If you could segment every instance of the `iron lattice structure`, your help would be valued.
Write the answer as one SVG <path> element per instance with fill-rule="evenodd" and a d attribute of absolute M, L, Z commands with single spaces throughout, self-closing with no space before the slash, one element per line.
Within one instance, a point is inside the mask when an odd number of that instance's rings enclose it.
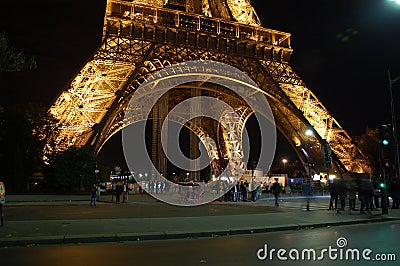
<path fill-rule="evenodd" d="M 369 167 L 363 155 L 347 133 L 290 66 L 291 53 L 290 34 L 262 27 L 259 18 L 248 0 L 138 0 L 130 1 L 108 0 L 106 10 L 102 43 L 79 72 L 61 93 L 49 111 L 60 121 L 62 128 L 61 133 L 57 137 L 57 149 L 62 150 L 72 145 L 91 145 L 98 152 L 108 139 L 124 127 L 123 118 L 130 98 L 138 87 L 154 72 L 170 65 L 191 60 L 214 60 L 236 67 L 245 73 L 256 82 L 268 99 L 275 117 L 277 128 L 293 146 L 303 163 L 310 162 L 310 157 L 316 171 L 323 171 L 325 167 L 321 151 L 322 143 L 326 140 L 332 149 L 337 168 L 354 172 L 369 172 Z M 233 95 L 221 88 L 197 84 L 196 88 L 221 98 L 234 105 L 241 115 L 237 122 L 222 134 L 223 153 L 206 141 L 207 128 L 203 128 L 196 122 L 186 124 L 200 139 L 207 147 L 210 157 L 214 159 L 213 168 L 216 173 L 223 163 L 220 158 L 229 157 L 241 152 L 228 137 L 235 132 L 240 135 L 246 121 L 251 114 L 243 103 Z M 316 134 L 309 140 L 304 133 L 307 128 L 313 128 Z M 308 155 L 303 152 L 310 141 L 313 149 L 308 149 Z M 163 107 L 164 112 L 168 111 L 168 105 Z M 138 117 L 137 121 L 149 118 Z"/>

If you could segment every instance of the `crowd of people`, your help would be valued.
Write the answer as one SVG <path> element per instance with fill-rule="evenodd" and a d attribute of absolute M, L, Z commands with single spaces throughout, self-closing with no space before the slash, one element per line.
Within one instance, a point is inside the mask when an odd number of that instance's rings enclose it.
<path fill-rule="evenodd" d="M 241 181 L 236 183 L 236 185 L 232 186 L 232 188 L 225 193 L 222 192 L 226 191 L 226 190 L 225 186 L 221 186 L 220 190 L 220 194 L 224 194 L 218 199 L 221 201 L 223 200 L 228 201 L 237 202 L 244 201 L 242 202 L 250 201 L 254 201 L 254 202 L 261 197 L 261 189 L 259 185 L 257 188 L 251 188 L 251 184 L 247 181 Z M 225 185 L 228 186 L 228 184 Z"/>
<path fill-rule="evenodd" d="M 399 209 L 400 197 L 400 184 L 398 180 L 394 180 L 388 184 L 380 180 L 376 179 L 371 180 L 367 178 L 356 179 L 350 178 L 346 179 L 342 178 L 329 183 L 330 201 L 329 206 L 329 210 L 335 210 L 339 213 L 346 210 L 346 202 L 348 202 L 348 211 L 359 211 L 356 209 L 357 195 L 360 206 L 359 209 L 360 213 L 364 214 L 369 213 L 373 209 L 377 209 L 382 208 L 382 194 L 386 189 L 386 196 L 390 196 L 392 199 L 392 209 Z M 389 204 L 388 198 L 386 203 Z"/>
<path fill-rule="evenodd" d="M 114 202 L 114 195 L 115 197 L 115 202 L 118 204 L 123 203 L 127 203 L 129 199 L 129 191 L 131 191 L 129 184 L 129 183 L 125 182 L 123 183 L 116 183 L 115 186 L 113 184 L 112 195 L 112 199 Z M 91 194 L 90 201 L 90 206 L 96 206 L 96 202 L 100 197 L 100 187 L 95 184 L 91 187 L 90 192 L 90 196 Z"/>
<path fill-rule="evenodd" d="M 339 213 L 347 208 L 349 212 L 358 211 L 362 214 L 370 213 L 371 210 L 382 208 L 382 193 L 385 189 L 387 196 L 392 198 L 392 209 L 400 209 L 400 182 L 395 179 L 388 183 L 384 183 L 380 180 L 376 179 L 362 178 L 357 179 L 349 177 L 334 179 L 334 182 L 328 182 L 329 191 L 330 195 L 329 210 L 333 210 Z M 238 202 L 256 201 L 262 197 L 263 189 L 262 185 L 257 185 L 251 184 L 247 181 L 239 181 L 226 192 L 227 188 L 225 183 L 221 182 L 219 193 L 222 195 L 219 200 Z M 128 202 L 130 188 L 129 183 L 116 183 L 112 193 L 117 204 Z M 168 192 L 169 186 L 163 182 L 146 182 L 138 186 L 140 195 L 146 191 L 158 194 Z M 268 198 L 272 194 L 275 199 L 275 206 L 279 208 L 279 196 L 285 190 L 276 178 L 276 181 L 263 187 L 268 194 Z M 314 194 L 313 186 L 309 178 L 305 178 L 302 187 L 302 194 L 307 200 L 307 210 L 309 210 L 310 200 Z M 91 196 L 90 205 L 96 206 L 96 201 L 100 195 L 97 185 L 93 185 L 91 189 Z M 355 206 L 359 204 L 359 209 Z M 192 191 L 196 192 L 195 187 Z"/>
<path fill-rule="evenodd" d="M 254 183 L 250 183 L 246 180 L 237 182 L 228 192 L 224 193 L 224 195 L 222 191 L 226 191 L 226 186 L 221 186 L 220 193 L 222 196 L 218 199 L 221 201 L 244 202 L 251 201 L 255 202 L 262 198 L 263 191 L 268 193 L 268 198 L 272 194 L 276 197 L 275 205 L 279 207 L 278 199 L 281 192 L 283 192 L 283 186 L 276 180 L 271 184 L 259 184 L 255 185 Z"/>

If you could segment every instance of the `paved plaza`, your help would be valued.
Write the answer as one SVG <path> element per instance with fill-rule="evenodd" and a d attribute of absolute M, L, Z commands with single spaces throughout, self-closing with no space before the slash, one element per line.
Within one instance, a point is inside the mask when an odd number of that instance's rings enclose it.
<path fill-rule="evenodd" d="M 292 230 L 298 230 L 311 228 L 387 221 L 400 219 L 400 210 L 389 210 L 389 215 L 381 215 L 379 209 L 373 211 L 369 214 L 361 214 L 356 211 L 350 213 L 346 210 L 340 213 L 333 211 L 328 211 L 329 200 L 327 196 L 313 197 L 310 211 L 306 211 L 306 199 L 301 197 L 281 197 L 280 206 L 275 208 L 273 198 L 265 198 L 255 202 L 225 202 L 216 201 L 209 204 L 196 207 L 181 207 L 169 205 L 158 201 L 148 195 L 137 195 L 130 195 L 128 203 L 115 204 L 111 202 L 111 195 L 102 195 L 96 206 L 89 206 L 89 195 L 8 195 L 5 207 L 5 226 L 0 228 L 0 246 L 21 246 L 41 244 L 83 243 L 133 241 L 210 237 L 226 235 L 251 234 L 266 232 Z"/>

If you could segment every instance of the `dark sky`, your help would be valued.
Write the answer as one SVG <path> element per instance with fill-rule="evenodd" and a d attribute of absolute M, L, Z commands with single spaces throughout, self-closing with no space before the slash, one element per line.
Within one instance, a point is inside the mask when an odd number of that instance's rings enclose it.
<path fill-rule="evenodd" d="M 333 115 L 351 135 L 361 134 L 368 127 L 374 127 L 378 124 L 389 122 L 389 117 L 387 69 L 390 68 L 394 77 L 400 76 L 400 7 L 387 0 L 314 0 L 301 1 L 289 0 L 253 0 L 254 5 L 265 27 L 292 33 L 292 47 L 294 51 L 292 59 L 292 66 Z M 106 0 L 44 0 L 38 1 L 20 0 L 18 1 L 3 1 L 0 19 L 0 31 L 6 32 L 13 46 L 18 49 L 23 48 L 28 56 L 35 55 L 39 69 L 29 72 L 2 75 L 0 104 L 34 102 L 50 105 L 60 91 L 74 75 L 100 43 Z M 397 104 L 400 98 L 400 93 L 396 93 Z M 400 90 L 400 81 L 395 89 Z"/>

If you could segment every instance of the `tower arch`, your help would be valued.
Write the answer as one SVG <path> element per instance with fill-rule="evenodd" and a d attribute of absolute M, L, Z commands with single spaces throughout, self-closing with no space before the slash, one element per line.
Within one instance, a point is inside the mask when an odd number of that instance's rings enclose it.
<path fill-rule="evenodd" d="M 124 109 L 135 90 L 155 71 L 177 63 L 193 60 L 211 60 L 221 62 L 235 67 L 248 75 L 260 88 L 270 104 L 276 121 L 277 127 L 294 147 L 304 148 L 309 144 L 314 148 L 309 150 L 309 157 L 313 157 L 315 172 L 324 171 L 324 159 L 321 155 L 321 149 L 326 140 L 331 146 L 337 168 L 341 171 L 368 172 L 369 168 L 365 158 L 347 133 L 290 66 L 291 47 L 290 34 L 261 27 L 254 10 L 248 0 L 178 1 L 186 4 L 185 11 L 166 8 L 167 3 L 159 0 L 131 1 L 108 0 L 106 11 L 102 43 L 79 72 L 61 93 L 49 110 L 61 123 L 61 133 L 56 138 L 58 142 L 56 149 L 61 150 L 72 145 L 91 145 L 98 151 L 108 138 L 122 128 Z M 243 3 L 239 13 L 244 14 L 242 19 L 232 8 L 233 3 Z M 312 129 L 314 134 L 310 139 L 303 133 L 308 129 Z M 311 160 L 303 157 L 303 162 Z"/>

